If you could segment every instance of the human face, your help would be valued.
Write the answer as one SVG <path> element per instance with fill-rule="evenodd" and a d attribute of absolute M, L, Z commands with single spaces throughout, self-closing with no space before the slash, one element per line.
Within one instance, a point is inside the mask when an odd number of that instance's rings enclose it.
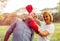
<path fill-rule="evenodd" d="M 37 17 L 38 16 L 34 13 L 32 13 L 31 15 L 35 20 Z"/>
<path fill-rule="evenodd" d="M 47 24 L 51 23 L 51 19 L 49 15 L 50 14 L 43 14 L 43 18 L 46 23 Z"/>

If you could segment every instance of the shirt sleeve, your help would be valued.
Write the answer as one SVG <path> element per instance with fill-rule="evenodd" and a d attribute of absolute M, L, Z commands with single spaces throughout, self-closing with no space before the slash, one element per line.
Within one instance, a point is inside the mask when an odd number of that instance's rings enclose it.
<path fill-rule="evenodd" d="M 10 34 L 11 33 L 12 33 L 16 26 L 16 19 L 10 26 L 7 32 Z"/>

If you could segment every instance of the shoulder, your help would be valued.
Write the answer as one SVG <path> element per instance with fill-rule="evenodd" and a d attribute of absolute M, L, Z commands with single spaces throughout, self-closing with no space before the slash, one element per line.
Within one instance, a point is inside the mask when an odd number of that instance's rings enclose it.
<path fill-rule="evenodd" d="M 54 28 L 54 24 L 52 22 L 49 26 L 52 28 Z"/>
<path fill-rule="evenodd" d="M 40 21 L 40 25 L 42 25 L 47 24 L 43 21 Z"/>
<path fill-rule="evenodd" d="M 49 25 L 47 25 L 47 29 L 52 31 L 53 29 L 54 31 L 54 24 L 52 23 Z"/>
<path fill-rule="evenodd" d="M 53 23 L 49 25 L 48 24 L 46 29 L 49 33 L 53 33 L 54 31 L 54 24 Z"/>
<path fill-rule="evenodd" d="M 22 21 L 22 19 L 18 18 L 16 18 L 16 21 Z"/>

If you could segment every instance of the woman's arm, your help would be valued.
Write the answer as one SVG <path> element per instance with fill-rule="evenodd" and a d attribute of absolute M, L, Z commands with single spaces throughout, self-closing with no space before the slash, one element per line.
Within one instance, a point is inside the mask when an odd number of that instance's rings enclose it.
<path fill-rule="evenodd" d="M 26 20 L 24 20 L 28 22 L 28 26 L 33 29 L 36 33 L 43 37 L 47 36 L 48 34 L 49 36 L 49 32 L 47 30 L 43 31 L 44 32 L 39 31 L 39 25 L 36 23 L 37 22 L 31 19 L 28 21 L 28 19 Z M 40 23 L 38 19 L 37 21 Z"/>
<path fill-rule="evenodd" d="M 39 31 L 39 27 L 37 23 L 36 25 L 36 22 L 32 21 L 33 22 L 29 23 L 29 26 L 38 34 L 43 37 L 47 36 L 48 34 L 49 36 L 49 32 L 47 30 L 43 31 L 44 32 Z"/>
<path fill-rule="evenodd" d="M 45 31 L 41 31 L 43 32 L 39 31 L 39 35 L 42 37 L 44 37 L 50 34 L 49 33 L 46 29 Z"/>

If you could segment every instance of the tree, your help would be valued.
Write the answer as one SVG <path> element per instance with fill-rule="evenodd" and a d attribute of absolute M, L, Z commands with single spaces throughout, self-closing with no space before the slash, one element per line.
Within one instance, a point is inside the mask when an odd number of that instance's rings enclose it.
<path fill-rule="evenodd" d="M 0 14 L 2 12 L 5 7 L 6 7 L 7 3 L 8 0 L 0 0 Z"/>
<path fill-rule="evenodd" d="M 60 14 L 60 1 L 56 4 L 58 5 L 55 7 L 56 11 L 57 9 Z"/>

